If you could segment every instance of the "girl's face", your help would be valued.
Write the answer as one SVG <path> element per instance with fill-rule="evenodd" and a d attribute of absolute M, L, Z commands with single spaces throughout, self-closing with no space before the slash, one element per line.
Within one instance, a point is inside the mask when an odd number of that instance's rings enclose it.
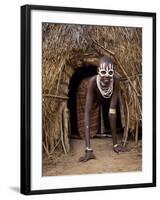
<path fill-rule="evenodd" d="M 108 85 L 113 78 L 114 73 L 113 68 L 113 64 L 109 63 L 101 63 L 98 69 L 98 73 L 100 77 L 100 80 L 102 84 L 102 85 L 106 86 L 104 85 Z"/>

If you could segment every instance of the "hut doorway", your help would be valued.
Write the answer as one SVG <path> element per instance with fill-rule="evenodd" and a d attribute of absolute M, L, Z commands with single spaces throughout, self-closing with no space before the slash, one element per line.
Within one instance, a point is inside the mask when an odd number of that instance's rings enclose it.
<path fill-rule="evenodd" d="M 68 103 L 68 107 L 70 111 L 71 135 L 69 135 L 73 138 L 84 138 L 84 109 L 87 91 L 89 80 L 91 77 L 97 74 L 97 66 L 91 65 L 87 65 L 89 66 L 85 66 L 78 68 L 72 76 L 70 82 L 69 87 L 69 91 L 68 95 L 69 97 Z M 108 112 L 105 111 L 110 108 L 108 107 L 110 106 L 104 108 L 99 106 L 93 105 L 91 119 L 90 135 L 91 137 L 92 138 L 96 136 L 107 136 L 111 134 L 110 132 L 110 128 L 108 116 Z M 120 117 L 119 101 L 117 107 L 117 127 L 120 128 L 122 127 Z"/>

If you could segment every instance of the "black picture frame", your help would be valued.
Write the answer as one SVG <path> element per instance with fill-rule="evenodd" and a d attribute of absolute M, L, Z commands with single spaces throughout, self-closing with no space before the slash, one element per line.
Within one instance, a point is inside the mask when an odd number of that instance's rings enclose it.
<path fill-rule="evenodd" d="M 152 187 L 156 187 L 156 13 L 146 12 L 127 11 L 115 10 L 94 9 L 86 8 L 59 7 L 52 6 L 35 5 L 25 5 L 21 7 L 21 178 L 20 189 L 21 193 L 26 195 L 41 194 L 58 193 L 73 192 L 88 191 L 103 190 L 122 189 L 133 188 Z M 138 16 L 146 18 L 151 18 L 153 23 L 152 30 L 153 35 L 152 40 L 152 46 L 153 50 L 152 53 L 153 59 L 152 66 L 153 70 L 152 79 L 153 80 L 152 85 L 152 98 L 153 102 L 152 109 L 152 121 L 153 125 L 152 142 L 153 149 L 152 150 L 152 182 L 148 183 L 127 184 L 98 186 L 84 187 L 80 187 L 52 189 L 48 189 L 32 190 L 31 187 L 31 125 L 31 84 L 35 84 L 31 80 L 31 13 L 33 10 L 54 11 L 60 11 L 72 13 L 74 12 L 79 13 L 98 14 L 111 15 L 134 16 Z"/>

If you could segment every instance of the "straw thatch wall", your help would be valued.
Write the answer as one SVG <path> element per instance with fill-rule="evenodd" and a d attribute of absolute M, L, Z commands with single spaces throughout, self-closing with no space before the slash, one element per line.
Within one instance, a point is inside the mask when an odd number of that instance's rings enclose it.
<path fill-rule="evenodd" d="M 67 107 L 68 95 L 68 88 L 70 81 L 70 79 L 77 68 L 90 64 L 97 65 L 98 59 L 102 56 L 106 55 L 113 58 L 115 69 L 117 74 L 121 78 L 120 87 L 121 120 L 124 128 L 124 141 L 127 142 L 128 130 L 135 136 L 135 141 L 138 141 L 138 128 L 141 124 L 141 112 L 142 104 L 141 100 L 142 90 L 141 82 L 142 66 L 141 67 L 142 59 L 142 50 L 141 46 L 142 38 L 142 28 L 119 27 L 99 26 L 60 24 L 53 24 L 43 23 L 42 27 L 43 33 L 43 50 L 42 54 L 43 58 L 43 118 L 43 145 L 44 151 L 48 156 L 52 154 L 57 150 L 67 153 L 69 150 L 69 145 L 68 136 L 70 133 L 70 124 L 69 111 Z"/>

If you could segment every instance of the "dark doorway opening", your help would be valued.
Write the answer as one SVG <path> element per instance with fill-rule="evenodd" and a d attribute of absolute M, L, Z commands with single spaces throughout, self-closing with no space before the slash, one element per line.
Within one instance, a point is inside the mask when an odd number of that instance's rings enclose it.
<path fill-rule="evenodd" d="M 68 103 L 68 107 L 70 111 L 71 135 L 71 137 L 77 137 L 79 138 L 81 134 L 80 133 L 78 122 L 77 113 L 78 112 L 77 107 L 77 93 L 79 90 L 80 85 L 84 80 L 97 74 L 97 66 L 93 65 L 89 65 L 85 66 L 78 68 L 72 76 L 70 81 L 69 88 L 68 98 L 69 97 Z M 102 114 L 104 119 L 105 117 L 104 123 L 105 127 L 108 132 L 110 132 L 110 128 L 108 115 L 106 111 L 106 108 L 102 108 Z M 121 122 L 119 102 L 118 100 L 117 107 L 117 128 L 120 129 L 122 128 Z M 100 131 L 100 127 L 97 128 L 99 129 L 98 134 Z"/>

